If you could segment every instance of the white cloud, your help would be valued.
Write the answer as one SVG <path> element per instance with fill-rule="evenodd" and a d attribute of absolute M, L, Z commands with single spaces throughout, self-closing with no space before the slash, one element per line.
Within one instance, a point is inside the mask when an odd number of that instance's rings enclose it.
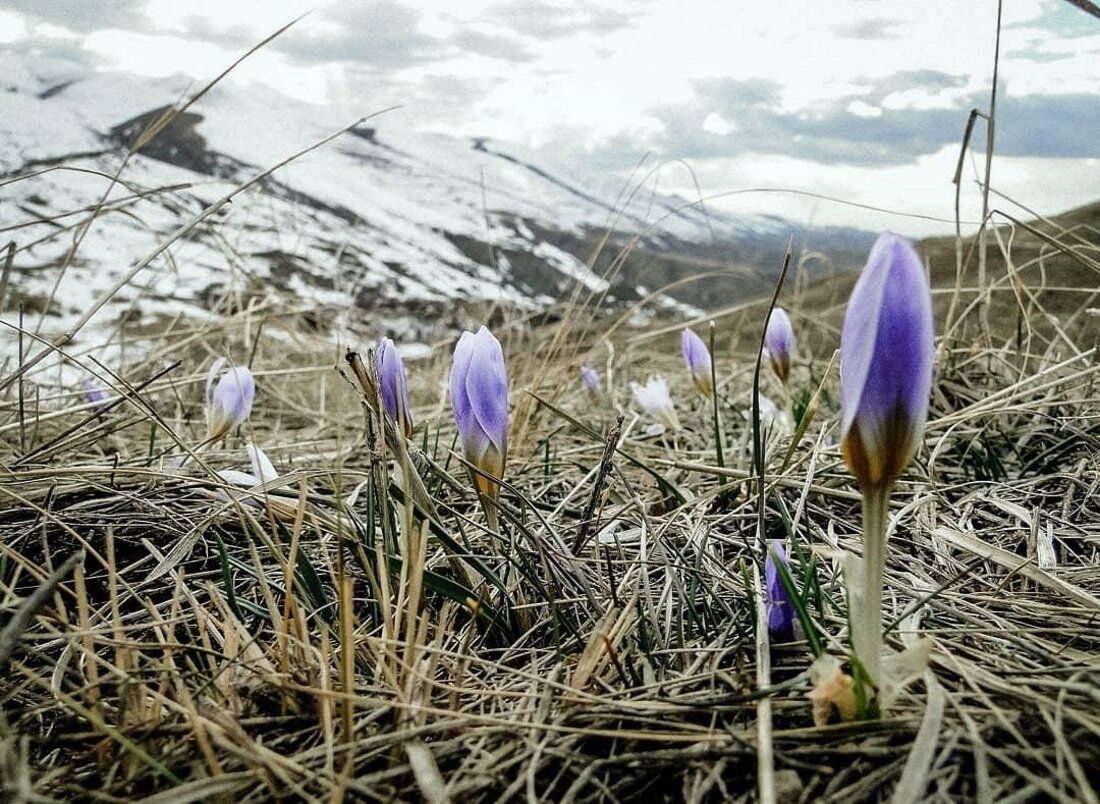
<path fill-rule="evenodd" d="M 968 87 L 945 88 L 939 87 L 915 87 L 907 90 L 892 92 L 883 98 L 881 104 L 884 109 L 895 110 L 909 109 L 914 110 L 949 109 L 958 108 L 958 102 L 969 94 Z"/>
<path fill-rule="evenodd" d="M 951 181 L 958 157 L 958 146 L 947 146 L 935 153 L 918 159 L 914 164 L 883 168 L 828 165 L 779 155 L 751 154 L 695 166 L 708 206 L 734 213 L 765 212 L 784 216 L 797 223 L 823 225 L 851 225 L 870 230 L 891 229 L 915 237 L 952 231 L 955 189 Z M 993 165 L 993 188 L 1032 209 L 1049 215 L 1095 199 L 1095 193 L 1081 194 L 1081 175 L 1100 176 L 1100 160 L 995 157 Z M 961 207 L 964 233 L 974 232 L 981 213 L 981 193 L 976 180 L 983 163 L 980 155 L 968 161 L 962 184 Z M 693 181 L 673 171 L 662 172 L 662 187 L 692 199 L 697 196 Z M 996 200 L 993 206 L 1018 211 L 1012 201 Z M 847 204 L 878 208 L 878 211 Z"/>
<path fill-rule="evenodd" d="M 28 34 L 27 24 L 24 18 L 20 15 L 11 11 L 0 10 L 0 43 L 8 43 L 17 41 L 26 38 Z"/>
<path fill-rule="evenodd" d="M 859 117 L 872 118 L 881 117 L 883 113 L 882 107 L 873 106 L 862 100 L 854 100 L 848 104 L 847 109 L 848 112 Z"/>
<path fill-rule="evenodd" d="M 821 191 L 913 210 L 948 210 L 957 145 L 945 145 L 940 132 L 961 133 L 970 105 L 988 95 L 993 56 L 996 4 L 941 0 L 905 3 L 803 0 L 746 5 L 722 0 L 639 3 L 574 0 L 286 0 L 262 4 L 240 0 L 152 0 L 107 6 L 111 17 L 92 12 L 79 0 L 54 0 L 48 17 L 37 0 L 19 0 L 20 12 L 0 11 L 0 41 L 71 36 L 68 30 L 91 31 L 80 43 L 106 67 L 160 76 L 182 73 L 200 81 L 211 78 L 259 40 L 295 16 L 309 12 L 292 30 L 240 66 L 230 80 L 273 87 L 298 99 L 326 104 L 335 117 L 353 116 L 392 103 L 402 103 L 401 122 L 420 129 L 489 136 L 559 149 L 544 156 L 577 159 L 577 173 L 633 164 L 650 149 L 667 146 L 666 157 L 687 156 L 718 191 L 734 179 Z M 1015 0 L 1005 5 L 1000 67 L 1004 97 L 1091 95 L 1100 83 L 1100 36 L 1080 20 L 1086 16 L 1063 0 Z M 1042 201 L 1078 203 L 1092 193 L 1082 161 L 1028 159 L 998 160 L 995 175 Z M 777 132 L 787 154 L 736 153 L 749 135 L 776 119 L 801 123 Z M 697 90 L 701 84 L 734 80 L 747 93 L 725 105 Z M 1031 153 L 1051 138 L 1038 128 L 1030 138 L 1012 130 L 1019 153 Z M 867 214 L 818 204 L 819 214 L 858 225 Z M 805 202 L 757 194 L 750 201 L 805 213 Z M 1088 108 L 1078 103 L 1076 123 L 1087 122 Z M 852 160 L 862 167 L 813 161 Z M 1055 188 L 1047 175 L 1065 179 Z"/>
<path fill-rule="evenodd" d="M 248 31 L 259 39 L 301 15 L 308 15 L 297 24 L 306 28 L 324 25 L 322 9 L 332 3 L 315 0 L 280 0 L 268 3 L 238 2 L 231 0 L 189 0 L 183 3 L 176 0 L 148 0 L 145 7 L 145 13 L 156 30 L 170 33 L 185 34 L 194 27 L 197 21 L 202 21 L 209 30 L 226 32 L 241 29 Z"/>
<path fill-rule="evenodd" d="M 35 24 L 33 31 L 35 38 L 43 38 L 61 40 L 77 41 L 81 39 L 81 35 L 67 28 L 46 22 Z"/>
<path fill-rule="evenodd" d="M 702 126 L 703 131 L 721 136 L 727 136 L 737 131 L 736 124 L 729 122 L 717 112 L 710 112 L 703 121 Z"/>
<path fill-rule="evenodd" d="M 154 77 L 181 75 L 190 77 L 197 83 L 213 79 L 243 54 L 244 50 L 174 35 L 137 33 L 112 29 L 94 32 L 82 40 L 84 49 L 100 58 L 106 68 Z M 339 68 L 334 66 L 300 66 L 290 64 L 285 56 L 271 50 L 261 50 L 249 57 L 232 74 L 231 80 L 244 84 L 259 84 L 276 89 L 293 99 L 322 104 L 329 100 L 329 90 L 334 80 L 338 80 Z"/>
<path fill-rule="evenodd" d="M 176 36 L 143 34 L 115 29 L 107 29 L 93 32 L 84 39 L 84 49 L 107 60 L 110 67 L 135 74 L 159 77 L 185 73 L 197 78 L 206 75 L 212 77 L 233 60 L 233 53 L 217 45 Z"/>

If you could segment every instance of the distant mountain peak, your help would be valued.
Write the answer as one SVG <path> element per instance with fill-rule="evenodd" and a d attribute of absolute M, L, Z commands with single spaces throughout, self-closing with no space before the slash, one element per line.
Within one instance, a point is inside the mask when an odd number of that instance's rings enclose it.
<path fill-rule="evenodd" d="M 348 309 L 365 304 L 491 300 L 531 306 L 565 297 L 577 285 L 628 302 L 639 288 L 672 287 L 670 302 L 706 307 L 769 288 L 793 225 L 771 215 L 730 216 L 657 192 L 634 193 L 625 203 L 603 198 L 585 182 L 501 142 L 404 131 L 382 123 L 361 126 L 279 171 L 169 248 L 164 269 L 150 270 L 109 305 L 115 316 L 202 314 L 245 278 L 252 292 L 288 292 L 302 301 Z M 14 203 L 0 205 L 0 223 L 17 239 L 16 276 L 24 303 L 48 299 L 58 270 L 73 244 L 72 231 L 100 201 L 123 157 L 148 132 L 160 128 L 133 156 L 82 240 L 49 313 L 60 327 L 126 267 L 137 262 L 159 241 L 200 213 L 206 200 L 230 193 L 264 168 L 319 140 L 332 129 L 318 109 L 289 101 L 285 105 L 226 84 L 180 114 L 164 81 L 117 74 L 74 75 L 52 70 L 49 82 L 25 64 L 8 57 L 12 112 L 0 120 L 0 166 L 10 178 L 47 165 L 72 167 L 10 182 L 5 191 Z M 844 237 L 859 239 L 854 230 L 835 230 Z M 819 247 L 832 235 L 822 229 Z"/>

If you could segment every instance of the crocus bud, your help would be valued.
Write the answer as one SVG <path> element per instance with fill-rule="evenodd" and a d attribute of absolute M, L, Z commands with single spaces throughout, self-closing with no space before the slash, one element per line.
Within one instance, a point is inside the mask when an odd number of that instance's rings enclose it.
<path fill-rule="evenodd" d="M 644 386 L 632 382 L 631 387 L 635 401 L 645 411 L 667 429 L 672 430 L 679 429 L 678 417 L 670 396 L 667 384 L 663 377 L 657 376 L 650 378 Z"/>
<path fill-rule="evenodd" d="M 685 328 L 682 332 L 681 341 L 683 357 L 691 374 L 694 385 L 700 394 L 705 397 L 711 397 L 713 390 L 711 363 L 711 356 L 704 342 L 693 330 Z"/>
<path fill-rule="evenodd" d="M 413 428 L 406 376 L 402 359 L 391 338 L 382 338 L 379 343 L 376 354 L 377 371 L 383 405 L 387 414 L 407 439 L 412 436 Z"/>
<path fill-rule="evenodd" d="M 908 241 L 887 232 L 879 237 L 853 290 L 845 316 L 841 339 L 841 443 L 844 459 L 862 487 L 889 487 L 910 461 L 920 441 L 927 414 L 933 369 L 933 321 L 929 283 L 920 259 Z"/>
<path fill-rule="evenodd" d="M 795 614 L 793 605 L 785 587 L 782 583 L 777 567 L 776 560 L 789 572 L 789 563 L 780 541 L 772 541 L 765 560 L 766 611 L 769 634 L 774 642 L 789 642 L 794 640 L 794 620 Z"/>
<path fill-rule="evenodd" d="M 223 437 L 248 418 L 254 401 L 255 389 L 253 375 L 247 367 L 232 367 L 222 374 L 215 387 L 215 381 L 219 372 L 226 362 L 225 358 L 218 358 L 208 372 L 206 386 L 206 413 L 209 437 L 214 439 Z"/>
<path fill-rule="evenodd" d="M 508 396 L 507 377 L 501 345 L 486 327 L 482 326 L 477 333 L 463 332 L 455 348 L 450 380 L 450 391 L 454 415 L 466 459 L 470 464 L 493 478 L 502 478 L 507 454 Z M 491 521 L 496 521 L 493 505 L 499 495 L 499 484 L 475 472 L 472 477 Z"/>
<path fill-rule="evenodd" d="M 790 319 L 785 310 L 779 307 L 775 307 L 770 314 L 766 328 L 764 341 L 773 370 L 783 383 L 787 382 L 789 374 L 792 354 L 794 350 L 795 339 Z"/>
<path fill-rule="evenodd" d="M 863 699 L 871 702 L 862 714 L 869 717 L 885 705 L 882 668 L 882 592 L 888 532 L 889 496 L 894 481 L 910 461 L 921 439 L 927 414 L 933 367 L 933 324 L 930 289 L 921 261 L 907 240 L 888 233 L 879 237 L 853 290 L 845 316 L 841 339 L 841 448 L 844 459 L 861 486 L 863 501 L 863 559 L 846 556 L 845 577 L 849 595 L 850 642 L 862 673 L 854 674 Z"/>
<path fill-rule="evenodd" d="M 599 375 L 595 369 L 587 365 L 583 365 L 580 370 L 581 381 L 586 391 L 593 394 L 597 394 L 600 389 L 600 380 Z"/>

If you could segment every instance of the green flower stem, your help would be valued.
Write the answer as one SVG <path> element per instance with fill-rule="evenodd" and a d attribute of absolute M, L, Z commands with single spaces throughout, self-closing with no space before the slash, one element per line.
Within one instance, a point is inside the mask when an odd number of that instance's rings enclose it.
<path fill-rule="evenodd" d="M 715 444 L 717 464 L 719 468 L 725 468 L 719 407 L 718 387 L 716 377 L 715 342 L 715 325 L 712 320 L 709 324 L 709 347 L 711 358 L 711 379 L 712 389 L 711 398 L 713 414 L 713 429 Z"/>
<path fill-rule="evenodd" d="M 876 486 L 863 490 L 862 510 L 864 530 L 864 552 L 862 586 L 863 592 L 860 610 L 855 612 L 858 622 L 853 621 L 852 646 L 870 682 L 877 688 L 881 680 L 883 575 L 885 561 L 890 488 L 886 486 Z"/>

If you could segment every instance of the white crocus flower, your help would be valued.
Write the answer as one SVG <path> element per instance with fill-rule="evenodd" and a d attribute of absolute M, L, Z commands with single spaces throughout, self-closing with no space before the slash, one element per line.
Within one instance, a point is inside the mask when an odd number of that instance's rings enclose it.
<path fill-rule="evenodd" d="M 767 429 L 774 426 L 787 433 L 792 429 L 793 425 L 789 414 L 782 410 L 767 396 L 759 394 L 760 423 L 762 428 Z M 742 415 L 745 420 L 751 422 L 752 418 L 751 399 L 748 408 L 742 410 Z"/>
<path fill-rule="evenodd" d="M 635 401 L 642 409 L 659 423 L 667 429 L 676 431 L 680 427 L 676 411 L 671 399 L 667 383 L 663 377 L 655 376 L 650 378 L 644 386 L 636 383 L 631 383 L 631 387 Z"/>
<path fill-rule="evenodd" d="M 259 447 L 250 442 L 245 445 L 250 458 L 252 473 L 235 470 L 221 470 L 216 473 L 220 478 L 230 484 L 244 488 L 252 488 L 273 481 L 279 477 L 271 461 Z"/>

